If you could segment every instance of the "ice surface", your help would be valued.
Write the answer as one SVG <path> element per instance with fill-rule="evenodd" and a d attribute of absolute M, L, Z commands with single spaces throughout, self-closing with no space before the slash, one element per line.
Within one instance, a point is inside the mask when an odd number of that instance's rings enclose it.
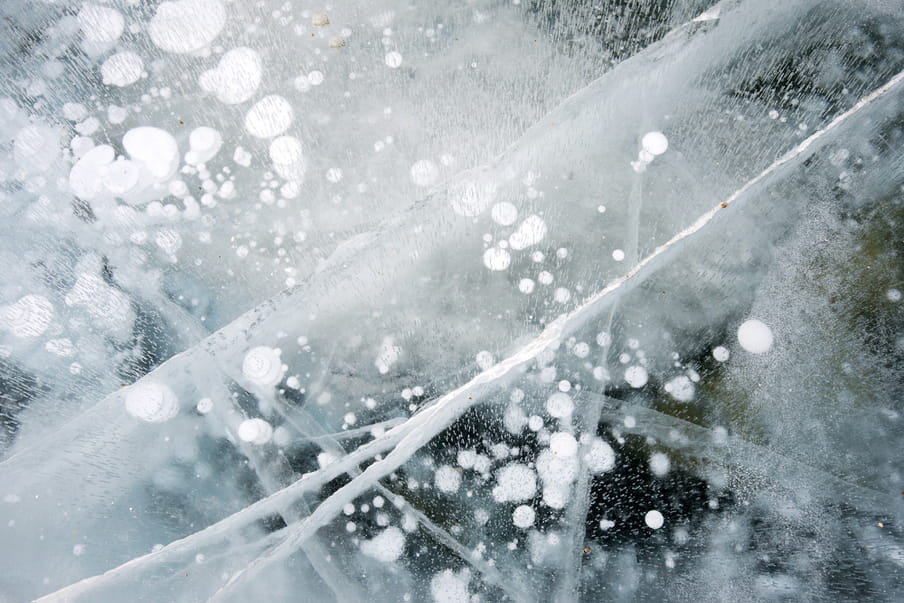
<path fill-rule="evenodd" d="M 279 0 L 1 3 L 0 162 L 1 255 L 6 271 L 0 285 L 0 600 L 82 601 L 311 600 L 899 600 L 904 592 L 903 482 L 898 453 L 904 440 L 901 225 L 904 217 L 904 6 L 877 0 L 675 0 L 391 2 L 357 0 L 321 6 Z"/>

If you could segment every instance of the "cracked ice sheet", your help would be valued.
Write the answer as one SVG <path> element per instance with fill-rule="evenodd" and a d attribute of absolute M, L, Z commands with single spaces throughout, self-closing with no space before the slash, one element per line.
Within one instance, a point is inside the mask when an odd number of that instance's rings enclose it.
<path fill-rule="evenodd" d="M 768 211 L 769 209 L 768 207 L 764 206 L 759 206 L 753 205 L 755 206 L 752 206 L 753 209 L 759 211 Z M 444 478 L 442 481 L 445 483 L 448 483 L 448 479 Z M 488 371 L 487 375 L 492 375 L 493 371 Z M 555 411 L 560 414 L 562 414 L 560 410 Z M 849 127 L 852 127 L 851 124 L 845 124 Z M 414 450 L 410 448 L 410 445 L 408 446 L 409 450 Z M 798 156 L 799 157 L 797 158 L 802 160 L 802 157 Z M 559 408 L 562 406 L 560 405 L 555 408 Z M 693 247 L 689 247 L 687 248 L 694 249 Z M 801 147 L 804 148 L 810 148 L 808 147 Z M 888 88 L 890 89 L 888 90 L 892 89 L 894 88 Z M 742 221 L 743 224 L 743 218 L 741 221 Z M 712 233 L 715 234 L 719 234 L 717 233 Z M 580 349 L 579 347 L 576 349 Z M 467 404 L 465 407 L 468 406 Z M 812 148 L 811 151 L 813 150 Z M 599 344 L 599 339 L 598 342 Z M 577 351 L 576 354 L 577 356 Z M 334 506 L 336 505 L 331 505 Z M 338 511 L 333 511 L 336 512 Z"/>
<path fill-rule="evenodd" d="M 648 169 L 650 174 L 657 165 L 663 165 L 662 161 L 666 161 L 669 156 L 667 154 L 664 158 L 656 159 Z M 629 217 L 624 220 L 620 221 L 616 220 L 613 224 L 613 229 L 617 230 L 619 228 L 623 227 L 626 222 L 629 222 Z M 262 339 L 268 339 L 272 337 L 272 329 L 265 325 L 262 329 L 265 333 Z M 406 346 L 398 345 L 395 342 L 382 347 L 393 351 L 396 347 L 400 348 L 404 351 Z M 351 361 L 347 360 L 345 361 L 347 365 L 352 366 L 361 365 L 365 365 L 369 366 L 369 364 L 361 362 L 356 362 L 353 355 L 353 359 Z M 407 250 L 416 249 L 419 253 L 422 247 L 419 243 L 415 242 L 406 247 Z M 377 357 L 388 358 L 394 355 L 401 357 L 400 353 L 392 352 L 394 353 L 384 356 L 380 351 Z M 449 337 L 448 336 L 448 340 L 459 341 L 457 337 L 461 333 L 453 333 L 453 336 Z M 331 378 L 334 382 L 340 379 L 345 379 L 345 377 L 335 376 L 329 376 L 328 383 Z M 471 194 L 470 191 L 466 190 L 465 199 L 469 201 L 474 200 L 469 195 Z M 411 305 L 412 307 L 416 307 L 414 302 L 420 303 L 424 303 L 422 298 L 414 300 Z M 381 258 L 381 260 L 384 260 L 388 263 L 394 263 L 391 258 Z M 577 280 L 570 277 L 566 274 L 565 281 L 572 281 Z M 484 287 L 484 291 L 491 291 L 488 295 L 492 295 L 492 289 Z M 327 417 L 334 421 L 338 421 L 338 417 Z M 366 246 L 363 249 L 366 253 L 368 249 L 372 249 L 372 247 Z M 479 206 L 482 202 L 479 198 L 475 200 Z M 673 149 L 674 151 L 676 143 L 674 139 L 672 140 Z M 553 233 L 558 232 L 557 227 L 551 230 Z M 561 294 L 556 297 L 560 298 L 564 298 L 564 294 Z M 317 397 L 319 400 L 321 392 L 314 392 L 318 394 Z M 498 266 L 498 263 L 490 262 L 494 266 Z M 235 367 L 230 369 L 235 375 Z M 325 328 L 329 328 L 332 326 L 327 323 Z M 466 306 L 466 310 L 474 307 L 472 306 Z M 184 378 L 177 375 L 176 380 Z M 348 379 L 349 382 L 354 383 L 354 379 Z M 611 204 L 607 206 L 611 209 L 614 206 L 610 203 Z M 474 205 L 470 205 L 464 207 L 468 209 Z M 550 164 L 554 167 L 558 164 L 552 163 Z M 487 340 L 491 340 L 493 337 L 487 337 Z M 386 364 L 394 364 L 394 362 L 383 363 Z M 344 352 L 341 356 L 348 356 Z M 311 337 L 306 335 L 310 342 Z M 632 153 L 636 153 L 636 150 L 632 150 Z M 581 193 L 580 189 L 574 189 Z M 239 358 L 235 358 L 236 364 Z M 354 388 L 348 388 L 352 391 L 354 391 Z M 203 367 L 201 373 L 204 374 Z M 482 189 L 478 189 L 479 193 Z M 639 241 L 642 237 L 638 237 Z M 512 248 L 516 247 L 512 244 Z M 268 343 L 272 345 L 272 341 Z M 328 402 L 324 404 L 328 406 Z M 355 394 L 359 393 L 356 390 Z M 415 363 L 408 360 L 413 364 Z M 584 195 L 578 195 L 580 197 Z M 331 391 L 326 393 L 332 393 Z M 655 162 L 660 162 L 658 164 Z M 646 224 L 646 221 L 643 222 Z M 677 148 L 681 148 L 680 146 Z"/>

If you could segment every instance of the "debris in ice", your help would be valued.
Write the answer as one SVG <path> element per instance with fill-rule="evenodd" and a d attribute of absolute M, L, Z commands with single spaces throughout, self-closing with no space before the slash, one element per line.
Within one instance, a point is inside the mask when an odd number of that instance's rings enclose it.
<path fill-rule="evenodd" d="M 262 63 L 259 53 L 253 49 L 246 47 L 240 47 L 229 51 L 222 55 L 216 67 L 202 73 L 199 78 L 198 82 L 202 90 L 215 95 L 217 99 L 225 104 L 237 104 L 249 100 L 254 94 L 260 85 L 262 73 Z"/>
<path fill-rule="evenodd" d="M 377 535 L 373 539 L 362 542 L 360 546 L 362 553 L 379 561 L 387 563 L 395 561 L 401 556 L 405 548 L 406 538 L 404 532 L 397 527 L 391 526 Z"/>
<path fill-rule="evenodd" d="M 246 419 L 240 424 L 237 432 L 238 436 L 242 441 L 260 445 L 268 443 L 271 439 L 273 432 L 272 426 L 265 420 L 258 418 Z"/>
<path fill-rule="evenodd" d="M 220 33 L 226 23 L 226 10 L 221 0 L 179 0 L 162 2 L 148 25 L 148 32 L 153 43 L 163 51 L 179 54 L 196 53 L 207 48 Z"/>
<path fill-rule="evenodd" d="M 251 349 L 246 354 L 243 361 L 242 370 L 244 377 L 253 384 L 264 387 L 272 387 L 280 381 L 284 372 L 280 357 L 280 350 L 265 346 L 260 346 Z"/>
<path fill-rule="evenodd" d="M 285 98 L 279 95 L 269 95 L 264 97 L 252 106 L 246 114 L 244 123 L 246 131 L 253 136 L 260 138 L 271 138 L 286 132 L 293 120 L 293 111 L 291 106 Z"/>
<path fill-rule="evenodd" d="M 534 497 L 537 488 L 536 475 L 533 470 L 523 464 L 513 463 L 503 467 L 496 472 L 496 485 L 492 491 L 493 498 L 498 502 L 520 502 Z"/>
<path fill-rule="evenodd" d="M 664 517 L 660 511 L 656 510 L 651 510 L 646 513 L 644 519 L 646 525 L 651 528 L 655 530 L 661 528 L 664 524 Z"/>
<path fill-rule="evenodd" d="M 514 511 L 512 515 L 512 521 L 515 526 L 523 529 L 532 526 L 535 520 L 535 512 L 533 508 L 527 505 L 519 505 Z"/>
<path fill-rule="evenodd" d="M 101 73 L 103 84 L 120 87 L 124 87 L 132 84 L 136 82 L 141 78 L 144 66 L 142 58 L 138 54 L 129 51 L 125 51 L 114 54 L 102 63 L 101 68 Z"/>
<path fill-rule="evenodd" d="M 741 346 L 747 351 L 756 354 L 761 354 L 770 350 L 773 344 L 773 334 L 770 328 L 764 323 L 755 319 L 751 319 L 741 324 L 737 331 L 738 340 Z"/>
<path fill-rule="evenodd" d="M 159 381 L 149 379 L 145 379 L 131 386 L 126 390 L 125 399 L 125 406 L 128 413 L 143 421 L 157 423 L 168 421 L 177 415 L 179 410 L 179 404 L 175 392 L 167 385 Z"/>
<path fill-rule="evenodd" d="M 448 465 L 443 465 L 436 470 L 434 478 L 435 484 L 440 491 L 448 494 L 452 494 L 458 491 L 461 483 L 461 474 L 454 468 Z"/>
<path fill-rule="evenodd" d="M 324 27 L 330 24 L 329 18 L 326 14 L 320 13 L 315 13 L 311 18 L 311 22 L 312 26 L 317 27 Z"/>
<path fill-rule="evenodd" d="M 53 320 L 54 310 L 53 306 L 47 298 L 39 295 L 26 295 L 14 303 L 6 306 L 0 312 L 0 324 L 15 336 L 21 338 L 28 338 L 40 336 L 47 330 Z"/>

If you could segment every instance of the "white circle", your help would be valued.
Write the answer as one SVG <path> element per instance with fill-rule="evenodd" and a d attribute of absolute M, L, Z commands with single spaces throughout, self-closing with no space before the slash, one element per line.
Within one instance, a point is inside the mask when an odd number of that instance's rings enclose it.
<path fill-rule="evenodd" d="M 638 366 L 632 366 L 625 369 L 624 378 L 632 388 L 641 388 L 648 382 L 648 372 L 644 367 Z"/>
<path fill-rule="evenodd" d="M 525 294 L 529 294 L 533 292 L 535 288 L 535 281 L 529 278 L 524 278 L 519 281 L 519 290 Z"/>
<path fill-rule="evenodd" d="M 202 398 L 197 404 L 196 408 L 198 412 L 202 414 L 206 414 L 210 412 L 213 408 L 213 401 L 209 398 Z"/>
<path fill-rule="evenodd" d="M 644 520 L 647 526 L 654 530 L 661 528 L 664 524 L 664 516 L 657 510 L 652 510 L 646 513 Z"/>
<path fill-rule="evenodd" d="M 548 397 L 546 404 L 546 408 L 549 415 L 555 418 L 562 418 L 570 416 L 573 412 L 574 408 L 574 404 L 572 398 L 565 393 L 558 392 Z"/>
<path fill-rule="evenodd" d="M 656 131 L 652 131 L 643 136 L 641 144 L 643 150 L 655 156 L 663 154 L 668 148 L 668 140 L 662 132 Z"/>
<path fill-rule="evenodd" d="M 620 249 L 616 249 L 612 252 L 612 256 L 614 260 L 619 262 L 624 260 L 625 256 L 625 252 Z"/>
<path fill-rule="evenodd" d="M 730 356 L 729 350 L 723 346 L 718 346 L 712 350 L 712 354 L 714 359 L 719 362 L 724 362 L 728 360 Z"/>
<path fill-rule="evenodd" d="M 501 202 L 494 205 L 491 210 L 491 216 L 494 222 L 501 225 L 506 226 L 513 224 L 517 220 L 518 212 L 517 207 L 513 204 L 509 202 Z"/>
<path fill-rule="evenodd" d="M 566 432 L 558 432 L 551 435 L 549 444 L 551 452 L 558 457 L 567 458 L 574 456 L 576 454 L 578 446 L 576 439 L 570 434 Z"/>
<path fill-rule="evenodd" d="M 428 187 L 436 183 L 440 175 L 439 169 L 435 163 L 427 159 L 421 159 L 413 164 L 410 169 L 410 177 L 414 184 L 420 187 Z"/>
<path fill-rule="evenodd" d="M 108 58 L 101 66 L 101 70 L 102 80 L 105 85 L 111 85 L 119 87 L 127 86 L 134 83 L 140 79 L 143 71 L 143 62 L 141 57 L 134 52 L 124 51 L 115 54 Z"/>
<path fill-rule="evenodd" d="M 238 436 L 243 441 L 252 443 L 258 445 L 263 445 L 270 441 L 273 433 L 272 427 L 267 421 L 258 418 L 254 418 L 243 421 L 238 428 Z"/>
<path fill-rule="evenodd" d="M 256 385 L 265 386 L 275 386 L 282 377 L 283 372 L 278 350 L 264 346 L 260 346 L 251 349 L 246 354 L 243 361 L 242 370 L 243 374 L 248 381 Z"/>
<path fill-rule="evenodd" d="M 747 351 L 756 354 L 761 354 L 769 351 L 773 344 L 774 338 L 771 329 L 764 323 L 756 319 L 752 319 L 741 324 L 737 331 L 738 340 L 741 346 Z"/>
<path fill-rule="evenodd" d="M 385 55 L 384 60 L 385 64 L 389 67 L 395 69 L 400 67 L 402 63 L 403 59 L 402 54 L 396 51 L 391 51 Z"/>
<path fill-rule="evenodd" d="M 279 135 L 286 131 L 292 123 L 294 116 L 293 110 L 290 104 L 284 97 L 277 95 L 269 95 L 264 97 L 252 106 L 246 114 L 244 125 L 247 132 L 253 136 L 260 138 L 271 138 Z"/>
<path fill-rule="evenodd" d="M 535 520 L 535 512 L 533 508 L 527 505 L 519 505 L 514 511 L 512 515 L 513 524 L 517 527 L 522 528 L 527 528 L 533 525 Z"/>
<path fill-rule="evenodd" d="M 133 385 L 127 390 L 125 398 L 125 406 L 128 413 L 141 420 L 154 423 L 164 422 L 176 416 L 179 410 L 178 399 L 172 389 L 162 382 L 151 380 L 143 380 Z"/>
<path fill-rule="evenodd" d="M 511 256 L 508 251 L 497 247 L 486 249 L 483 256 L 483 263 L 489 270 L 496 271 L 501 271 L 507 269 L 511 263 Z"/>

